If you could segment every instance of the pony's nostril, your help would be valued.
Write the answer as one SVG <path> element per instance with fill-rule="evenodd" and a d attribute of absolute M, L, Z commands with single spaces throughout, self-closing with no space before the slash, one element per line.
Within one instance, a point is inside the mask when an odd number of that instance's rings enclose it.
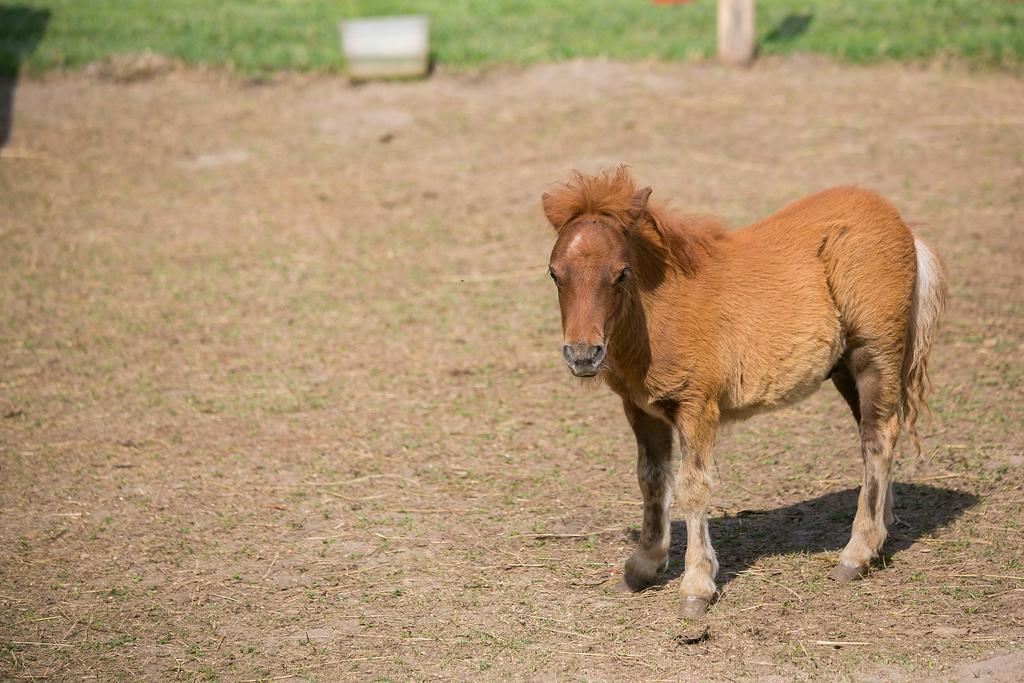
<path fill-rule="evenodd" d="M 591 367 L 592 368 L 600 365 L 604 357 L 606 349 L 603 345 L 594 345 L 583 342 L 573 342 L 562 346 L 562 356 L 566 363 L 572 368 L 582 367 L 584 368 Z"/>
<path fill-rule="evenodd" d="M 561 348 L 562 355 L 565 361 L 571 365 L 574 361 L 574 356 L 571 349 L 570 345 L 566 344 Z"/>

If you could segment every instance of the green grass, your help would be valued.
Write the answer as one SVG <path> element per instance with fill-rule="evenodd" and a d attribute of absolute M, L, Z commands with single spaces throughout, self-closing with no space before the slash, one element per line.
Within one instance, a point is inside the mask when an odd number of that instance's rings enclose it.
<path fill-rule="evenodd" d="M 14 73 L 20 64 L 32 72 L 79 67 L 110 54 L 149 50 L 177 57 L 188 63 L 227 66 L 249 74 L 283 69 L 332 72 L 343 68 L 335 22 L 343 18 L 396 13 L 422 13 L 430 16 L 433 57 L 446 67 L 460 69 L 500 63 L 518 64 L 578 57 L 679 60 L 711 56 L 715 45 L 715 0 L 695 0 L 694 4 L 656 5 L 647 0 L 315 0 L 0 0 L 0 73 Z M 973 64 L 1019 69 L 1024 60 L 1024 3 L 1007 0 L 762 0 L 758 4 L 758 29 L 762 55 L 813 51 L 856 63 L 893 59 L 959 58 Z"/>

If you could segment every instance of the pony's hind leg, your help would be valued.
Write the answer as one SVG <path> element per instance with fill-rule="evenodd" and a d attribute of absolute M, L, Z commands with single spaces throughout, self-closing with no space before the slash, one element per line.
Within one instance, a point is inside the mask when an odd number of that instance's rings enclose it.
<path fill-rule="evenodd" d="M 848 363 L 849 357 L 847 356 L 840 360 L 833 372 L 831 378 L 833 383 L 850 408 L 853 416 L 859 428 L 861 422 L 860 397 L 855 379 Z M 891 478 L 885 500 L 884 521 L 887 527 L 892 525 L 896 520 L 893 510 L 894 499 Z"/>
<path fill-rule="evenodd" d="M 848 357 L 843 357 L 832 372 L 831 379 L 833 383 L 850 408 L 854 418 L 859 427 L 861 421 L 860 406 L 860 398 L 855 379 L 847 363 Z"/>
<path fill-rule="evenodd" d="M 840 562 L 829 575 L 837 581 L 847 582 L 865 575 L 871 562 L 879 553 L 887 535 L 887 526 L 892 520 L 892 489 L 891 482 L 894 451 L 900 428 L 897 409 L 900 393 L 899 354 L 872 354 L 863 346 L 852 353 L 847 366 L 855 380 L 859 403 L 859 420 L 863 466 L 863 483 L 860 491 L 851 539 L 840 555 Z M 849 402 L 849 395 L 840 388 Z"/>
<path fill-rule="evenodd" d="M 899 521 L 902 525 L 902 521 L 898 520 L 895 515 L 893 510 L 894 502 L 894 498 L 892 477 L 890 476 L 889 484 L 885 501 L 884 517 L 883 518 L 886 528 L 892 527 L 893 523 Z"/>
<path fill-rule="evenodd" d="M 624 401 L 624 411 L 636 437 L 638 454 L 637 467 L 637 477 L 643 500 L 643 521 L 637 550 L 627 559 L 623 570 L 624 588 L 637 592 L 650 585 L 667 566 L 670 543 L 670 516 L 669 511 L 673 497 L 675 474 L 673 467 L 673 428 L 661 420 L 647 414 L 628 401 Z"/>

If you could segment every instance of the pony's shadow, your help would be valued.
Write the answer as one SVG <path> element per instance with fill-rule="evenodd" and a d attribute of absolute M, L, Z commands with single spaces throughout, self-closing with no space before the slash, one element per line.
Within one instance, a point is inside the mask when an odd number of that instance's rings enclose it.
<path fill-rule="evenodd" d="M 766 556 L 805 552 L 840 551 L 849 540 L 859 489 L 854 488 L 829 493 L 800 503 L 768 510 L 742 511 L 734 515 L 709 519 L 709 531 L 720 563 L 719 586 L 727 584 L 741 571 Z M 895 483 L 894 488 L 895 503 L 894 511 L 899 521 L 892 526 L 883 549 L 883 557 L 910 547 L 917 539 L 952 522 L 980 500 L 977 495 L 965 492 L 919 484 Z M 685 522 L 675 520 L 672 524 L 672 546 L 669 566 L 655 585 L 662 585 L 682 575 L 686 536 Z"/>

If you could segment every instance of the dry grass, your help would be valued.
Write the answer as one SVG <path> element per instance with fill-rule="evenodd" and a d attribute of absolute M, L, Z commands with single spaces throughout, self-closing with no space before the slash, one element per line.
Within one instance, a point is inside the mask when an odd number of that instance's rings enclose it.
<path fill-rule="evenodd" d="M 1021 648 L 1024 580 L 1019 541 L 1023 494 L 1020 390 L 1022 335 L 1022 83 L 1009 77 L 892 68 L 854 69 L 794 59 L 739 73 L 707 67 L 576 63 L 411 84 L 352 87 L 339 80 L 290 78 L 261 87 L 184 72 L 125 87 L 78 76 L 24 83 L 17 93 L 14 134 L 0 164 L 0 620 L 0 673 L 12 677 L 223 678 L 228 680 L 465 677 L 823 679 L 955 677 L 961 664 Z M 739 425 L 721 438 L 712 533 L 722 564 L 720 598 L 702 626 L 675 620 L 682 529 L 665 586 L 626 597 L 610 590 L 639 520 L 631 438 L 615 401 L 606 391 L 580 392 L 558 364 L 558 312 L 543 270 L 551 239 L 538 212 L 539 193 L 572 166 L 588 168 L 632 160 L 636 175 L 690 210 L 719 213 L 736 225 L 828 184 L 861 182 L 892 198 L 949 263 L 954 300 L 934 361 L 935 417 L 924 457 L 899 463 L 896 513 L 901 517 L 879 568 L 865 581 L 842 588 L 824 579 L 852 520 L 859 465 L 852 420 L 829 387 L 801 406 Z"/>

